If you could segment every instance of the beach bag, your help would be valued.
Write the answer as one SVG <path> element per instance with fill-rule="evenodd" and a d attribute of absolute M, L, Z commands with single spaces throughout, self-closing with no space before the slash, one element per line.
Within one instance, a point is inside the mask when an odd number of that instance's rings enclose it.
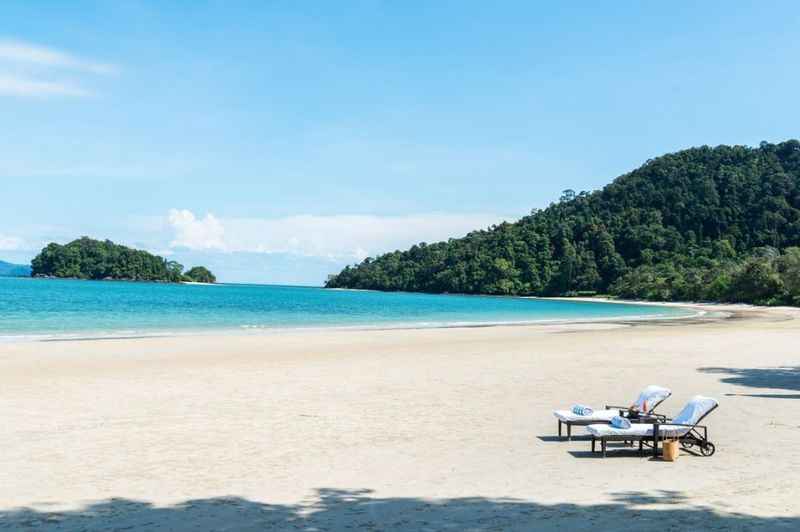
<path fill-rule="evenodd" d="M 663 443 L 663 460 L 672 462 L 678 459 L 679 452 L 679 443 L 677 439 L 671 440 L 665 440 Z"/>

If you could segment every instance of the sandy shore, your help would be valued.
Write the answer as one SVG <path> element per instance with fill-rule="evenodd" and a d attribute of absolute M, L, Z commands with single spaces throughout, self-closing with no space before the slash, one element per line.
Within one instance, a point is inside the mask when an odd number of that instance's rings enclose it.
<path fill-rule="evenodd" d="M 800 423 L 794 410 L 800 405 L 800 327 L 798 310 L 712 306 L 734 316 L 724 320 L 676 320 L 654 323 L 415 330 L 306 332 L 250 336 L 217 336 L 10 344 L 0 345 L 0 528 L 194 530 L 506 530 L 607 528 L 641 530 L 696 529 L 800 529 Z M 652 383 L 670 386 L 674 392 L 661 411 L 674 415 L 694 393 L 718 397 L 722 406 L 707 419 L 718 453 L 710 459 L 684 454 L 673 464 L 616 449 L 604 460 L 590 454 L 588 441 L 556 442 L 553 410 L 579 401 L 596 405 L 632 402 L 642 387 Z"/>

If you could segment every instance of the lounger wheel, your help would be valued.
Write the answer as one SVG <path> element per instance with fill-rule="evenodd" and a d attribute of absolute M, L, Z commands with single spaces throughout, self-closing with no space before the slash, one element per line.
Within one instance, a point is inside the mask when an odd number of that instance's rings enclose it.
<path fill-rule="evenodd" d="M 700 450 L 702 455 L 706 457 L 708 457 L 712 456 L 715 452 L 715 446 L 712 442 L 708 442 L 704 445 L 700 444 Z"/>
<path fill-rule="evenodd" d="M 680 441 L 680 444 L 683 449 L 690 449 L 695 446 L 694 445 L 694 441 L 686 439 Z"/>

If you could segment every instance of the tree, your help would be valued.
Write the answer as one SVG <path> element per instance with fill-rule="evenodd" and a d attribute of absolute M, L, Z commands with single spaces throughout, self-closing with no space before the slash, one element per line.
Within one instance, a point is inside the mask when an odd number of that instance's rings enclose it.
<path fill-rule="evenodd" d="M 566 189 L 562 192 L 562 196 L 558 199 L 562 202 L 568 202 L 572 201 L 576 198 L 576 194 L 574 190 L 570 189 Z"/>
<path fill-rule="evenodd" d="M 733 275 L 731 281 L 731 289 L 729 297 L 734 302 L 751 302 L 761 304 L 769 304 L 771 299 L 782 293 L 783 284 L 773 265 L 773 260 L 768 257 L 751 257 Z"/>
<path fill-rule="evenodd" d="M 785 250 L 784 254 L 777 260 L 777 268 L 784 286 L 789 296 L 787 303 L 794 304 L 800 304 L 800 248 L 796 247 L 792 247 Z"/>
<path fill-rule="evenodd" d="M 178 282 L 182 280 L 183 270 L 183 265 L 175 261 L 167 261 L 166 263 L 167 273 L 168 277 L 171 282 Z"/>
<path fill-rule="evenodd" d="M 184 275 L 184 278 L 192 282 L 209 283 L 216 283 L 216 278 L 209 270 L 202 266 L 196 266 L 187 271 Z"/>

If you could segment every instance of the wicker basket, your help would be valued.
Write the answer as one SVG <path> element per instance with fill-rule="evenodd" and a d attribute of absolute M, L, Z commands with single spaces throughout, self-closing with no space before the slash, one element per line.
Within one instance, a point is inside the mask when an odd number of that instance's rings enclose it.
<path fill-rule="evenodd" d="M 679 452 L 680 448 L 678 440 L 667 440 L 663 442 L 663 460 L 672 462 L 678 459 Z"/>

